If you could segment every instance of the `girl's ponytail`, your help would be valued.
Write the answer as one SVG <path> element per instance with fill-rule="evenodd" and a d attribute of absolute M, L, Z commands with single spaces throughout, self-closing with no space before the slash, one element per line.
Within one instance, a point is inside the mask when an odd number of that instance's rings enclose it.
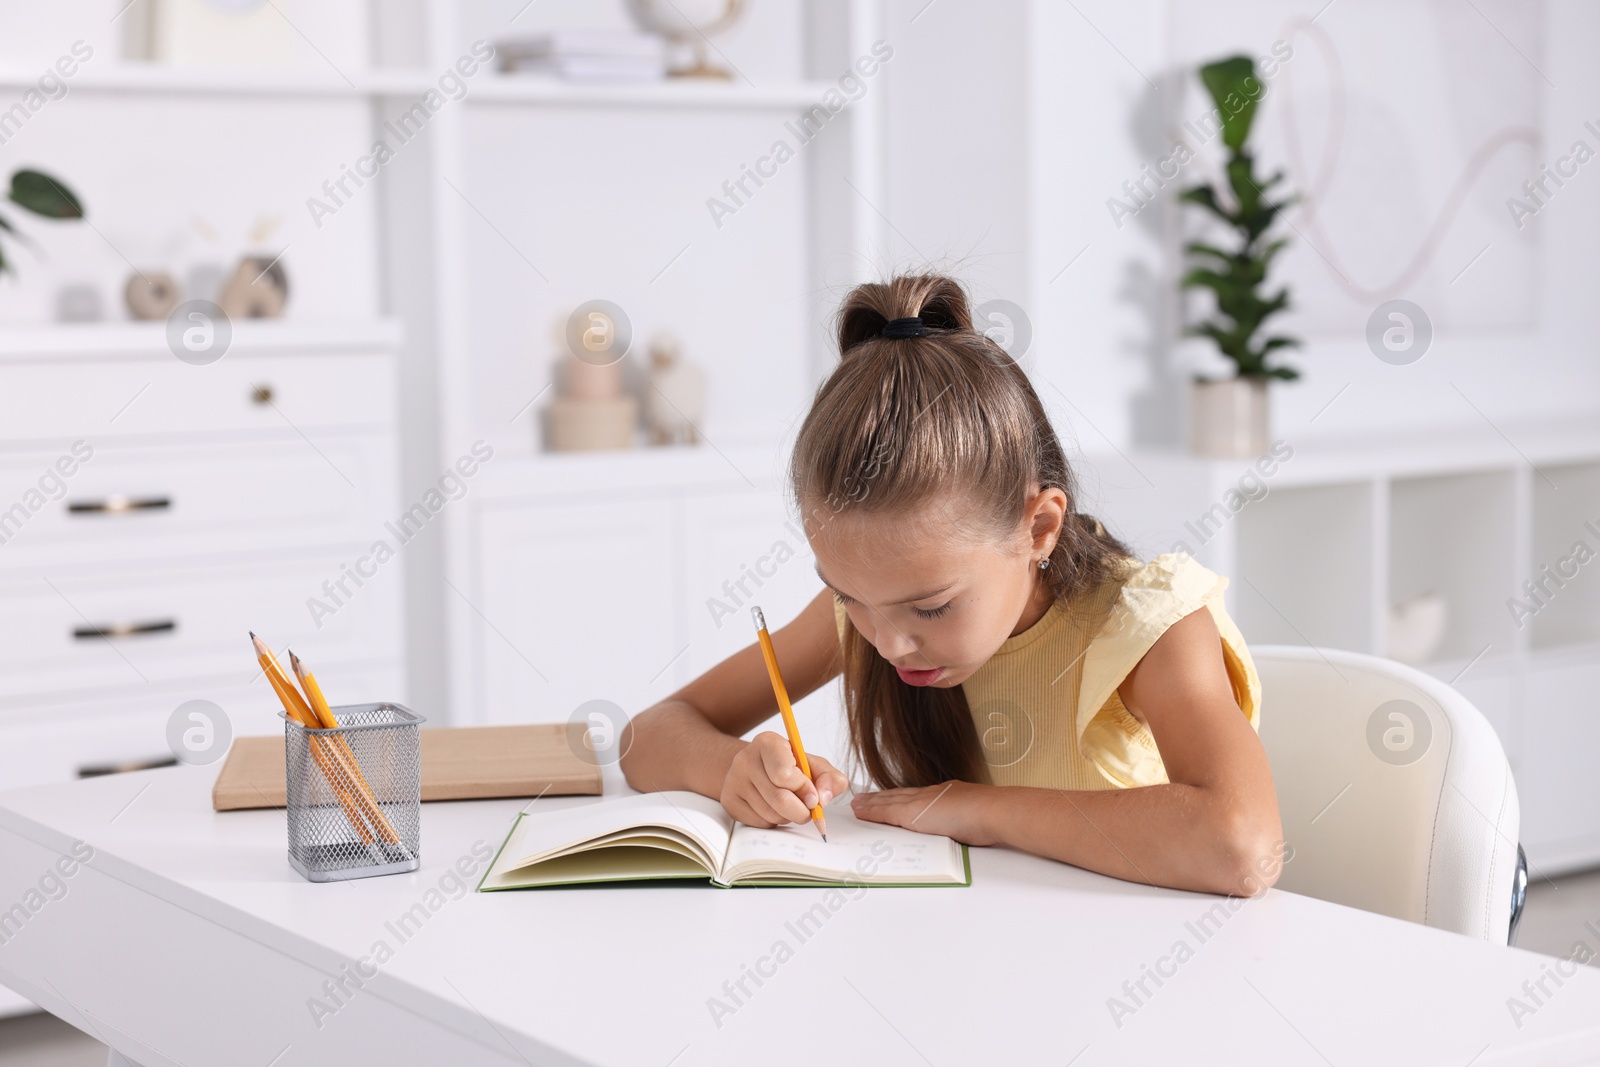
<path fill-rule="evenodd" d="M 920 319 L 922 326 L 930 331 L 970 331 L 973 326 L 965 292 L 953 279 L 936 275 L 898 276 L 887 283 L 868 283 L 856 287 L 845 300 L 838 317 L 838 342 L 841 355 L 850 354 L 858 345 L 879 340 L 894 340 L 883 335 L 884 328 L 893 320 Z"/>

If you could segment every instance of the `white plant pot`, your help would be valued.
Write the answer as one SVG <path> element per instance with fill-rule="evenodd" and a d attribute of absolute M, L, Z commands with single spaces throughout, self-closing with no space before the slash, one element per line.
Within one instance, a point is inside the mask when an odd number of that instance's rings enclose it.
<path fill-rule="evenodd" d="M 1219 458 L 1252 458 L 1267 452 L 1270 442 L 1269 395 L 1267 379 L 1237 377 L 1223 380 L 1194 380 L 1191 391 L 1189 438 L 1191 452 L 1196 455 Z"/>

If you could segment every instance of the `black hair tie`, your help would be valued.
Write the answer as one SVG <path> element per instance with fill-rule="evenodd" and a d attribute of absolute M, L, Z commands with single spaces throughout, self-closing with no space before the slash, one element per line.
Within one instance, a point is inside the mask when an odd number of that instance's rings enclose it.
<path fill-rule="evenodd" d="M 926 336 L 929 332 L 920 316 L 915 316 L 894 319 L 887 321 L 881 332 L 881 336 L 892 339 L 898 339 L 921 336 Z"/>

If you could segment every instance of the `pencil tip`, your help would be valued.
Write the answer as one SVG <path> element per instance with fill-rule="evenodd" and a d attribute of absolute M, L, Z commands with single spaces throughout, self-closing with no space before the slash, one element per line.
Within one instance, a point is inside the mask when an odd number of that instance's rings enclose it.
<path fill-rule="evenodd" d="M 248 631 L 250 639 L 255 639 L 256 636 L 253 631 Z"/>

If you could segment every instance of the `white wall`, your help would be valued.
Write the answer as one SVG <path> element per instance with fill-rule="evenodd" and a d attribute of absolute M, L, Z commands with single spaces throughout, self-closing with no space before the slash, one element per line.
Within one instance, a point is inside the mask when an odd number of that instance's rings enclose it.
<path fill-rule="evenodd" d="M 1523 178 L 1582 138 L 1600 152 L 1600 138 L 1581 127 L 1585 119 L 1600 121 L 1600 75 L 1587 53 L 1600 34 L 1600 8 L 1571 0 L 1483 5 L 1482 15 L 1423 0 L 1341 0 L 1317 20 L 1348 79 L 1345 136 L 1322 211 L 1330 232 L 1297 234 L 1280 267 L 1303 306 L 1272 323 L 1308 343 L 1289 357 L 1305 374 L 1299 382 L 1275 388 L 1275 433 L 1299 439 L 1491 420 L 1501 426 L 1600 407 L 1595 302 L 1589 293 L 1600 259 L 1592 238 L 1600 218 L 1600 163 L 1583 168 L 1520 234 L 1504 206 Z M 1217 367 L 1200 341 L 1174 345 L 1176 250 L 1191 217 L 1176 217 L 1166 196 L 1213 165 L 1194 163 L 1148 208 L 1117 226 L 1105 202 L 1170 150 L 1181 121 L 1208 110 L 1193 68 L 1230 52 L 1266 53 L 1276 39 L 1288 40 L 1299 129 L 1308 154 L 1323 142 L 1332 83 L 1315 36 L 1290 24 L 1316 15 L 1322 2 L 1042 0 L 942 1 L 891 5 L 897 59 L 890 75 L 889 214 L 902 241 L 901 262 L 953 263 L 981 294 L 1014 295 L 1033 318 L 1035 382 L 1062 430 L 1088 452 L 1181 442 L 1188 375 Z M 1354 288 L 1374 290 L 1393 277 L 1422 241 L 1475 147 L 1526 117 L 1542 141 L 1537 148 L 1516 143 L 1491 153 L 1423 276 L 1401 293 L 1431 311 L 1437 334 L 1428 356 L 1406 368 L 1382 363 L 1367 349 L 1360 326 L 1384 295 L 1344 295 L 1327 260 L 1338 262 Z M 1255 123 L 1264 171 L 1285 161 L 1282 75 L 1270 83 Z"/>

